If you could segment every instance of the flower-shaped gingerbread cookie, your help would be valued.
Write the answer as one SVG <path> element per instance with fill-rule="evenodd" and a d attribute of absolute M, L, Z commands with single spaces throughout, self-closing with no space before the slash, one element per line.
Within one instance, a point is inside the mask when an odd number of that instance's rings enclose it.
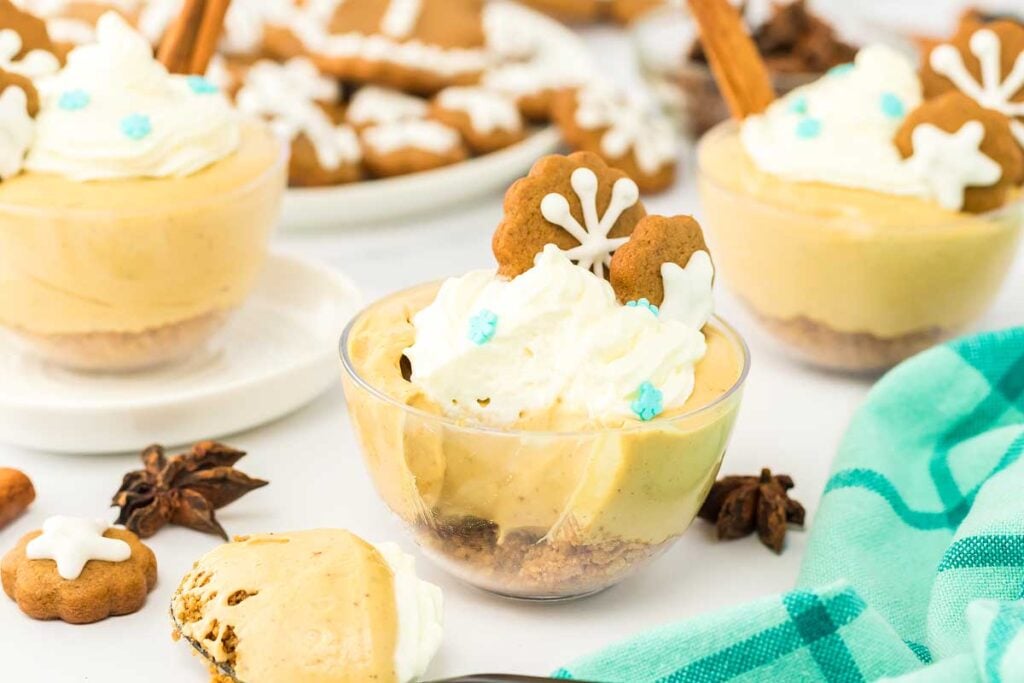
<path fill-rule="evenodd" d="M 950 43 L 933 47 L 927 56 L 921 74 L 925 97 L 930 98 L 952 91 L 961 91 L 985 107 L 1011 118 L 1011 128 L 1019 145 L 1024 148 L 1024 25 L 1004 20 L 985 24 L 969 21 L 964 22 Z"/>
<path fill-rule="evenodd" d="M 646 214 L 636 183 L 619 170 L 610 167 L 597 155 L 587 152 L 578 152 L 569 156 L 551 155 L 537 161 L 527 176 L 515 182 L 505 195 L 504 216 L 493 237 L 492 248 L 499 265 L 499 275 L 514 277 L 530 269 L 536 256 L 549 242 L 564 250 L 570 259 L 600 276 L 605 275 L 616 250 L 627 242 L 636 225 Z"/>
<path fill-rule="evenodd" d="M 639 221 L 628 241 L 612 257 L 610 272 L 610 281 L 621 303 L 644 300 L 655 306 L 661 306 L 665 298 L 665 288 L 663 280 L 663 266 L 669 262 L 685 269 L 689 264 L 692 256 L 699 251 L 708 252 L 701 227 L 691 216 L 679 216 L 669 217 L 649 215 Z"/>
<path fill-rule="evenodd" d="M 1016 142 L 1008 118 L 994 110 L 985 108 L 963 93 L 955 91 L 927 101 L 911 113 L 897 132 L 895 142 L 902 156 L 918 167 L 919 175 L 932 185 L 932 193 L 943 207 L 952 210 L 980 213 L 998 208 L 1004 204 L 1009 190 L 1024 179 L 1024 153 Z"/>
<path fill-rule="evenodd" d="M 151 550 L 139 541 L 135 534 L 120 528 L 110 528 L 104 522 L 70 517 L 52 517 L 45 522 L 42 530 L 29 533 L 3 559 L 0 570 L 4 590 L 29 617 L 44 620 L 58 619 L 75 624 L 91 623 L 113 616 L 128 614 L 139 610 L 156 582 L 156 560 Z"/>

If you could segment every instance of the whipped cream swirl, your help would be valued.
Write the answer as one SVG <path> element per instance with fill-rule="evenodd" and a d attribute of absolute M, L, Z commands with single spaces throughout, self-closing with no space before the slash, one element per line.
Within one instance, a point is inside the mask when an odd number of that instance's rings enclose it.
<path fill-rule="evenodd" d="M 97 43 L 76 48 L 68 57 L 67 64 L 55 77 L 42 84 L 41 110 L 36 120 L 36 138 L 25 164 L 27 170 L 59 174 L 76 181 L 107 179 L 180 177 L 190 175 L 231 154 L 239 145 L 241 133 L 239 119 L 225 97 L 204 78 L 172 75 L 153 58 L 150 45 L 117 14 L 110 12 L 101 17 L 97 25 Z"/>
<path fill-rule="evenodd" d="M 663 411 L 682 407 L 694 388 L 694 366 L 706 353 L 706 340 L 701 330 L 711 313 L 712 265 L 706 252 L 696 252 L 685 269 L 668 263 L 663 269 L 665 300 L 659 312 L 645 305 L 620 305 L 609 282 L 574 264 L 553 244 L 536 257 L 534 268 L 509 281 L 488 270 L 479 270 L 444 282 L 434 302 L 415 315 L 416 342 L 405 351 L 413 368 L 412 381 L 449 414 L 487 424 L 508 425 L 531 412 L 553 410 L 602 422 L 636 421 L 638 417 L 633 406 L 644 384 L 659 390 Z"/>

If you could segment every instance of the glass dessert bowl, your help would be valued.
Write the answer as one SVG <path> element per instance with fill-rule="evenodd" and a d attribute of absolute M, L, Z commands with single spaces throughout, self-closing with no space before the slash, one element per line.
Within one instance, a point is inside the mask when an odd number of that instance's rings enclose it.
<path fill-rule="evenodd" d="M 747 348 L 735 330 L 716 318 L 706 325 L 707 353 L 695 368 L 695 389 L 685 404 L 652 420 L 556 431 L 550 423 L 541 428 L 497 428 L 447 416 L 409 381 L 409 368 L 402 351 L 414 342 L 413 316 L 433 300 L 440 285 L 427 284 L 395 294 L 371 305 L 351 322 L 340 339 L 344 387 L 349 413 L 377 490 L 389 508 L 406 523 L 424 552 L 456 577 L 487 591 L 523 599 L 566 599 L 590 594 L 616 584 L 666 549 L 688 528 L 715 480 L 738 412 L 749 365 Z"/>

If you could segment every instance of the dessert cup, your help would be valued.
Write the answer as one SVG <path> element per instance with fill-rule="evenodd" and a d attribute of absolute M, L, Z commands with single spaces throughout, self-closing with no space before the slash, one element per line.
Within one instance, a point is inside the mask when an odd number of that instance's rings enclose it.
<path fill-rule="evenodd" d="M 376 488 L 388 507 L 403 520 L 427 555 L 458 578 L 487 591 L 519 599 L 554 600 L 584 596 L 614 585 L 667 548 L 689 527 L 716 477 L 740 404 L 749 358 L 744 342 L 731 327 L 714 318 L 705 329 L 709 352 L 696 367 L 696 388 L 688 404 L 648 422 L 631 421 L 614 426 L 586 426 L 562 431 L 532 429 L 519 423 L 508 428 L 481 425 L 449 417 L 414 389 L 401 353 L 413 341 L 412 315 L 432 301 L 440 285 L 429 284 L 398 293 L 369 306 L 349 324 L 341 340 L 343 380 L 349 413 Z"/>
<path fill-rule="evenodd" d="M 957 334 L 983 313 L 995 296 L 1012 262 L 1024 214 L 1019 191 L 1005 207 L 983 215 L 949 211 L 923 199 L 815 183 L 787 181 L 758 169 L 743 148 L 736 124 L 725 122 L 702 139 L 698 151 L 698 180 L 706 229 L 715 254 L 716 266 L 729 286 L 762 323 L 764 328 L 800 358 L 818 365 L 839 370 L 873 372 L 883 370 L 924 349 Z"/>
<path fill-rule="evenodd" d="M 32 351 L 51 362 L 72 369 L 94 371 L 133 371 L 183 358 L 207 341 L 246 297 L 264 261 L 270 231 L 276 222 L 285 182 L 287 152 L 262 124 L 245 123 L 238 151 L 187 177 L 77 182 L 50 174 L 27 172 L 3 182 L 0 193 L 0 325 L 14 332 Z"/>

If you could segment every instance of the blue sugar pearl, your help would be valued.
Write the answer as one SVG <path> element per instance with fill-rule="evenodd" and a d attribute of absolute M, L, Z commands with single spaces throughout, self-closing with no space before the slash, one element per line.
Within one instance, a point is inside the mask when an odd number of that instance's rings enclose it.
<path fill-rule="evenodd" d="M 833 76 L 840 76 L 848 74 L 853 71 L 854 67 L 854 63 L 844 63 L 831 68 L 828 73 Z"/>
<path fill-rule="evenodd" d="M 120 125 L 122 133 L 127 137 L 134 140 L 140 140 L 148 136 L 152 131 L 152 125 L 149 117 L 141 114 L 130 114 L 121 120 Z"/>
<path fill-rule="evenodd" d="M 634 300 L 628 301 L 625 305 L 632 308 L 644 308 L 651 312 L 655 316 L 659 315 L 659 310 L 658 306 L 653 304 L 646 298 L 641 298 L 638 300 Z"/>
<path fill-rule="evenodd" d="M 89 104 L 91 99 L 89 95 L 86 91 L 79 89 L 64 91 L 58 101 L 58 108 L 68 111 L 75 111 L 83 109 Z"/>
<path fill-rule="evenodd" d="M 637 389 L 637 397 L 631 404 L 631 409 L 638 418 L 643 421 L 649 421 L 653 419 L 663 411 L 663 393 L 658 389 L 649 381 L 645 381 Z"/>
<path fill-rule="evenodd" d="M 884 92 L 880 98 L 880 108 L 885 116 L 895 119 L 902 119 L 906 113 L 905 107 L 901 99 L 893 93 L 889 92 Z"/>
<path fill-rule="evenodd" d="M 790 113 L 801 115 L 807 114 L 809 106 L 807 98 L 804 96 L 798 96 L 790 102 L 788 109 Z"/>
<path fill-rule="evenodd" d="M 807 117 L 801 119 L 797 124 L 795 130 L 796 136 L 801 139 L 807 140 L 815 138 L 821 134 L 822 128 L 822 124 L 820 120 L 812 117 Z"/>
<path fill-rule="evenodd" d="M 187 77 L 186 81 L 189 87 L 194 93 L 202 95 L 209 94 L 214 94 L 219 92 L 218 87 L 202 76 L 192 75 Z"/>
<path fill-rule="evenodd" d="M 471 342 L 479 346 L 485 344 L 491 340 L 496 333 L 498 321 L 497 315 L 493 312 L 487 309 L 483 309 L 470 318 L 469 323 L 468 337 Z"/>

